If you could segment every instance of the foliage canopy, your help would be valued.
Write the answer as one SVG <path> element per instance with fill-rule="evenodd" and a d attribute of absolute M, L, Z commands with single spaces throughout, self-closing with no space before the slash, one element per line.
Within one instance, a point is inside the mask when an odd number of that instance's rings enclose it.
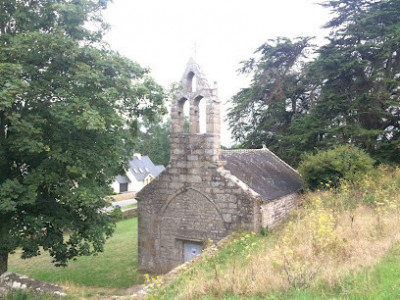
<path fill-rule="evenodd" d="M 250 87 L 243 89 L 233 97 L 233 106 L 228 115 L 234 137 L 245 147 L 257 148 L 265 144 L 284 159 L 294 165 L 298 165 L 302 153 L 319 149 L 327 149 L 337 144 L 352 144 L 365 150 L 379 162 L 400 163 L 400 102 L 399 87 L 400 61 L 399 57 L 400 3 L 394 0 L 331 0 L 321 4 L 331 10 L 334 18 L 325 25 L 332 30 L 326 45 L 318 48 L 312 47 L 310 38 L 305 37 L 294 39 L 280 38 L 268 42 L 257 49 L 258 59 L 251 59 L 243 64 L 242 73 L 251 72 L 253 79 Z"/>
<path fill-rule="evenodd" d="M 170 159 L 170 122 L 160 123 L 151 123 L 146 121 L 142 123 L 144 129 L 140 131 L 138 135 L 138 139 L 135 148 L 136 152 L 148 155 L 152 161 L 155 165 L 159 165 L 168 166 Z"/>
<path fill-rule="evenodd" d="M 102 209 L 107 205 L 105 195 L 110 194 L 109 184 L 131 155 L 130 151 L 137 131 L 137 118 L 142 115 L 151 120 L 157 115 L 164 112 L 162 88 L 147 75 L 148 70 L 110 50 L 101 39 L 108 25 L 102 19 L 101 10 L 107 7 L 108 0 L 49 0 L 5 0 L 0 3 L 0 274 L 7 269 L 7 255 L 19 246 L 23 248 L 23 258 L 40 254 L 40 246 L 49 251 L 55 262 L 62 265 L 76 256 L 102 251 L 105 238 L 111 235 L 114 227 L 113 216 Z M 67 231 L 70 238 L 64 237 Z"/>
<path fill-rule="evenodd" d="M 351 145 L 341 145 L 333 148 L 333 149 L 322 151 L 318 151 L 315 155 L 311 154 L 304 155 L 298 169 L 307 187 L 313 190 L 318 188 L 321 189 L 326 189 L 332 187 L 338 187 L 341 180 L 344 180 L 350 182 L 355 182 L 373 170 L 374 160 L 367 154 L 363 151 Z"/>

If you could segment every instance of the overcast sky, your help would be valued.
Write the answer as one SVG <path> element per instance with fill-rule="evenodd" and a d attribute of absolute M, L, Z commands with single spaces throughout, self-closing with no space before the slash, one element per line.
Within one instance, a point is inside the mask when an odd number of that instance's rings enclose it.
<path fill-rule="evenodd" d="M 150 69 L 153 77 L 167 89 L 172 83 L 180 80 L 189 57 L 193 57 L 202 68 L 210 84 L 217 80 L 219 98 L 224 104 L 223 115 L 229 105 L 229 99 L 241 89 L 248 85 L 249 79 L 237 73 L 240 61 L 247 60 L 259 46 L 269 39 L 279 36 L 291 37 L 306 36 L 318 36 L 320 43 L 326 34 L 320 27 L 330 19 L 329 11 L 316 4 L 318 0 L 200 0 L 114 0 L 105 13 L 106 20 L 112 27 L 106 38 L 112 49 Z M 232 144 L 226 124 L 223 124 L 222 145 Z"/>

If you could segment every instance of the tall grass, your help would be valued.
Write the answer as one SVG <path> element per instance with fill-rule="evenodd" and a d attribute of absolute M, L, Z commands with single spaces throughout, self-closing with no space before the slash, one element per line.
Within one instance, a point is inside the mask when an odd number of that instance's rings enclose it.
<path fill-rule="evenodd" d="M 320 191 L 305 194 L 300 206 L 292 215 L 286 225 L 267 236 L 245 233 L 226 248 L 215 256 L 204 256 L 199 264 L 185 271 L 177 281 L 157 294 L 169 299 L 230 298 L 244 297 L 249 298 L 291 298 L 290 294 L 297 295 L 299 299 L 304 299 L 298 292 L 303 290 L 305 299 L 310 299 L 312 292 L 316 298 L 325 298 L 324 293 L 334 291 L 350 282 L 349 286 L 354 286 L 363 275 L 362 270 L 371 270 L 400 240 L 400 170 L 382 166 L 353 185 L 343 181 L 339 188 Z M 336 294 L 349 296 L 345 290 L 341 290 Z M 364 297 L 351 296 L 350 300 Z M 364 273 L 370 275 L 375 273 L 371 272 Z"/>

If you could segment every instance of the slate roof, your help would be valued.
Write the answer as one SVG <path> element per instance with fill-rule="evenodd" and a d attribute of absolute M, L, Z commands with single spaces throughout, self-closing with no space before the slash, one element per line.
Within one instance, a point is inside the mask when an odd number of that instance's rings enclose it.
<path fill-rule="evenodd" d="M 161 165 L 154 165 L 150 158 L 147 156 L 143 156 L 143 155 L 139 157 L 135 155 L 129 163 L 129 172 L 134 176 L 137 181 L 142 181 L 150 174 L 155 178 L 166 168 Z M 120 175 L 115 178 L 120 183 L 124 183 L 131 182 L 127 176 L 122 176 Z"/>
<path fill-rule="evenodd" d="M 292 168 L 273 153 L 267 149 L 253 149 L 249 150 L 227 150 L 221 151 L 221 160 L 226 162 L 225 169 L 229 170 L 232 174 L 245 183 L 256 192 L 267 202 L 301 190 L 302 186 L 299 174 Z"/>
<path fill-rule="evenodd" d="M 116 177 L 116 181 L 119 183 L 128 183 L 131 181 L 127 178 L 129 177 L 118 175 Z"/>

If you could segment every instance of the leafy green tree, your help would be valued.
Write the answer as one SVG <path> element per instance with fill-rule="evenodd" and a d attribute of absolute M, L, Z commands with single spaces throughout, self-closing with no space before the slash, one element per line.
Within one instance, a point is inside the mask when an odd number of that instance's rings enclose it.
<path fill-rule="evenodd" d="M 326 189 L 339 186 L 340 180 L 345 180 L 354 183 L 373 170 L 374 160 L 366 153 L 362 150 L 351 145 L 340 145 L 328 150 L 323 150 L 319 151 L 315 154 L 308 154 L 304 155 L 298 169 L 306 186 L 312 190 L 319 189 Z"/>
<path fill-rule="evenodd" d="M 109 184 L 132 154 L 125 149 L 131 149 L 137 132 L 136 118 L 143 115 L 150 119 L 164 111 L 162 89 L 147 74 L 148 70 L 110 50 L 101 40 L 107 26 L 102 20 L 101 12 L 107 5 L 108 0 L 40 0 L 5 0 L 0 2 L 0 274 L 7 270 L 8 254 L 18 247 L 22 247 L 22 258 L 40 255 L 41 249 L 49 251 L 57 265 L 65 265 L 68 260 L 80 255 L 86 255 L 101 251 L 106 238 L 112 234 L 114 226 L 113 215 L 102 210 L 107 204 L 106 195 L 111 193 Z M 87 21 L 94 30 L 88 30 Z"/>
<path fill-rule="evenodd" d="M 138 134 L 138 138 L 135 144 L 134 148 L 136 152 L 146 155 L 148 155 L 154 164 L 159 165 L 168 166 L 170 159 L 170 120 L 163 123 L 161 122 L 149 122 L 148 120 L 144 120 L 141 124 L 141 129 Z M 189 134 L 189 128 L 190 124 L 188 116 L 184 118 L 184 132 Z"/>
<path fill-rule="evenodd" d="M 154 164 L 167 166 L 169 164 L 170 156 L 170 121 L 163 123 L 155 123 L 143 122 L 144 129 L 139 133 L 138 137 L 137 146 L 135 146 L 136 152 L 146 155 L 148 155 Z"/>

